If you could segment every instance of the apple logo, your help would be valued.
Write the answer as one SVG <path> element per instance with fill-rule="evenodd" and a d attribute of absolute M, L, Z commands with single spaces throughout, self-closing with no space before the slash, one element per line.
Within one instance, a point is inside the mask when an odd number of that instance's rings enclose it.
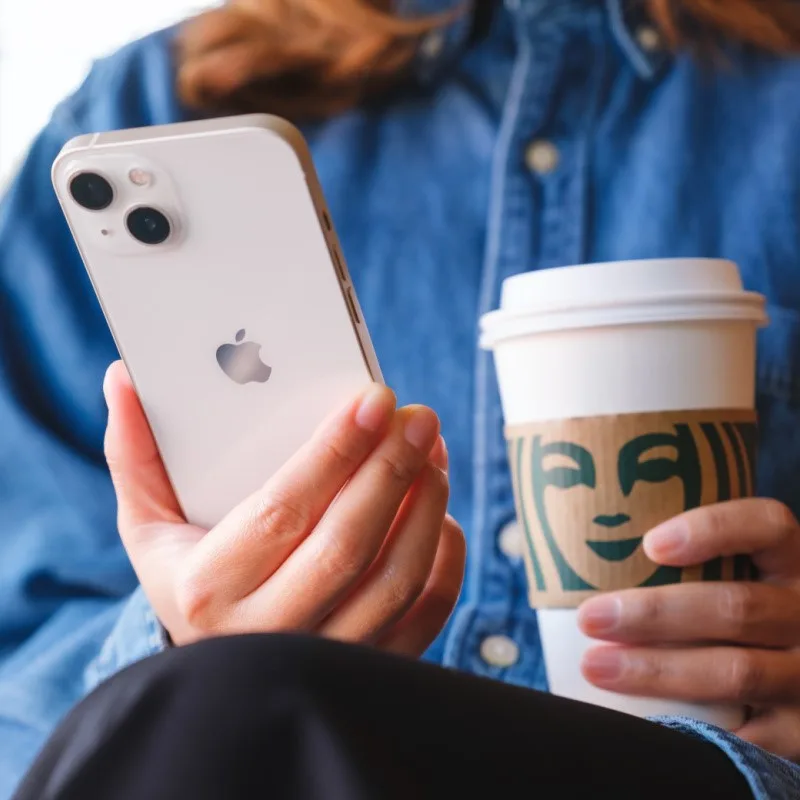
<path fill-rule="evenodd" d="M 247 332 L 241 328 L 234 337 L 237 344 L 224 344 L 217 349 L 216 356 L 217 362 L 222 370 L 230 379 L 239 384 L 246 384 L 252 382 L 265 383 L 270 377 L 273 368 L 262 362 L 260 355 L 261 345 L 254 342 L 242 342 Z"/>

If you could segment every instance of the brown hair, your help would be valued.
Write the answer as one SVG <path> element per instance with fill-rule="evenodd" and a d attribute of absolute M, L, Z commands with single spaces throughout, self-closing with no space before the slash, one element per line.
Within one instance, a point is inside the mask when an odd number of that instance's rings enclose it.
<path fill-rule="evenodd" d="M 398 83 L 411 61 L 422 36 L 452 21 L 460 12 L 424 18 L 401 18 L 390 12 L 391 0 L 231 0 L 223 7 L 206 12 L 186 23 L 178 41 L 178 91 L 185 104 L 201 110 L 238 112 L 267 111 L 296 119 L 323 118 L 351 108 Z M 716 38 L 726 37 L 779 54 L 800 53 L 800 3 L 796 0 L 638 0 L 646 5 L 671 49 L 684 46 L 708 49 Z"/>

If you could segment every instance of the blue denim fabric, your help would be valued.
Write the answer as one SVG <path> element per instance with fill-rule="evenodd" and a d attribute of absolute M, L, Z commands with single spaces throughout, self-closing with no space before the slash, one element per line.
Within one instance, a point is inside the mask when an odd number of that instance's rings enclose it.
<path fill-rule="evenodd" d="M 466 586 L 457 612 L 427 658 L 522 686 L 547 688 L 534 612 L 527 608 L 523 567 L 498 549 L 498 532 L 515 516 L 492 358 L 476 349 L 477 319 L 497 304 L 502 279 L 515 273 L 579 262 L 673 256 L 722 256 L 739 262 L 747 287 L 767 294 L 772 322 L 759 341 L 758 400 L 762 423 L 759 490 L 800 512 L 800 245 L 800 62 L 728 47 L 727 65 L 716 70 L 639 46 L 642 19 L 622 0 L 508 0 L 485 40 L 468 48 L 466 18 L 420 49 L 414 85 L 389 101 L 306 130 L 385 374 L 402 402 L 425 402 L 440 412 L 452 462 L 452 513 L 463 522 L 471 545 Z M 0 207 L 0 797 L 7 797 L 59 718 L 101 679 L 165 646 L 153 612 L 138 586 L 116 534 L 114 497 L 101 452 L 105 415 L 101 386 L 104 370 L 117 354 L 50 187 L 49 167 L 64 141 L 82 132 L 174 122 L 188 117 L 175 98 L 170 42 L 174 32 L 164 30 L 97 63 L 82 88 L 55 110 Z M 800 796 L 800 769 L 708 726 L 669 719 L 666 723 L 718 743 L 746 775 L 756 797 L 780 800 Z M 506 670 L 491 666 L 479 656 L 483 638 L 497 633 L 515 639 L 522 657 Z M 546 139 L 558 148 L 558 168 L 540 175 L 526 167 L 524 152 L 533 139 Z M 450 0 L 422 0 L 414 8 L 442 9 Z"/>

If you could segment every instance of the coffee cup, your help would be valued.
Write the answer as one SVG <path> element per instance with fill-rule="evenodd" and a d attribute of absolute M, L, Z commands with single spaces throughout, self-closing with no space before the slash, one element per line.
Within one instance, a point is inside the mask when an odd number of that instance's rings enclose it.
<path fill-rule="evenodd" d="M 709 706 L 621 695 L 596 688 L 582 677 L 581 657 L 594 642 L 583 635 L 577 625 L 577 606 L 599 592 L 693 581 L 746 580 L 753 577 L 749 560 L 741 556 L 685 569 L 661 567 L 648 560 L 641 543 L 643 535 L 655 525 L 693 507 L 753 495 L 756 440 L 755 393 L 756 332 L 766 321 L 764 297 L 744 290 L 735 263 L 710 259 L 668 259 L 593 264 L 524 273 L 504 281 L 499 309 L 481 318 L 481 347 L 493 350 L 502 403 L 518 520 L 525 536 L 524 554 L 531 606 L 537 611 L 548 682 L 553 693 L 640 716 L 688 716 L 733 730 L 744 720 L 742 708 Z"/>

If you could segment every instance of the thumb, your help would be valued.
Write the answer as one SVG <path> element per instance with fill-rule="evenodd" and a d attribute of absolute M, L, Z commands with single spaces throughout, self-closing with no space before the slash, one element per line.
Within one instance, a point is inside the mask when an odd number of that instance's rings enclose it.
<path fill-rule="evenodd" d="M 109 413 L 105 442 L 106 457 L 118 500 L 118 527 L 122 541 L 141 584 L 158 617 L 177 644 L 197 638 L 187 627 L 176 601 L 174 581 L 191 550 L 206 532 L 186 523 L 163 465 L 148 423 L 129 376 L 122 362 L 114 362 L 107 371 L 103 387 Z"/>
<path fill-rule="evenodd" d="M 185 521 L 167 475 L 150 428 L 127 371 L 122 362 L 118 361 L 111 364 L 106 374 L 103 387 L 108 409 L 108 421 L 105 439 L 105 454 L 118 500 L 118 521 L 123 540 L 136 528 L 157 523 L 172 522 L 179 523 Z"/>

